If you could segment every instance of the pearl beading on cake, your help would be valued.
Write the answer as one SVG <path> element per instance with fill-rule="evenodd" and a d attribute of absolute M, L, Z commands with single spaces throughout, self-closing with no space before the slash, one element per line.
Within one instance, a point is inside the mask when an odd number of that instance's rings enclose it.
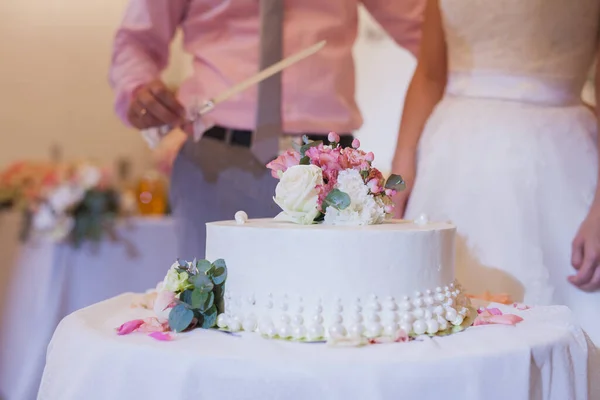
<path fill-rule="evenodd" d="M 462 324 L 469 311 L 469 300 L 458 283 L 454 282 L 446 286 L 415 293 L 411 296 L 404 296 L 398 299 L 391 296 L 380 298 L 374 294 L 363 298 L 349 299 L 331 298 L 326 301 L 320 297 L 306 301 L 301 297 L 293 297 L 286 294 L 275 296 L 271 293 L 258 300 L 254 294 L 242 296 L 231 292 L 226 292 L 225 297 L 226 311 L 218 317 L 217 327 L 235 332 L 240 331 L 255 332 L 269 338 L 316 341 L 332 337 L 361 337 L 374 338 L 384 336 L 392 336 L 400 329 L 413 335 L 434 334 Z"/>

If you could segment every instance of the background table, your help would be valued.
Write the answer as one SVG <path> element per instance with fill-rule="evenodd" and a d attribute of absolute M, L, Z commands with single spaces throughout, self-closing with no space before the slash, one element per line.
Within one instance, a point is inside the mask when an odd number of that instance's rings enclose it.
<path fill-rule="evenodd" d="M 215 331 L 198 330 L 178 335 L 172 342 L 159 342 L 143 334 L 136 333 L 117 337 L 114 328 L 127 320 L 153 315 L 150 310 L 129 308 L 135 296 L 129 293 L 74 313 L 61 322 L 49 347 L 47 362 L 38 400 L 196 399 L 336 399 L 503 400 L 583 400 L 600 398 L 588 396 L 588 374 L 594 361 L 591 344 L 578 326 L 573 324 L 571 312 L 563 307 L 546 307 L 517 312 L 526 320 L 514 327 L 496 325 L 473 327 L 459 334 L 418 342 L 377 345 L 361 348 L 331 348 L 324 344 L 303 344 L 264 339 L 254 334 L 245 334 L 238 337 Z"/>
<path fill-rule="evenodd" d="M 95 248 L 89 244 L 77 249 L 65 244 L 57 244 L 50 241 L 33 241 L 22 245 L 16 238 L 19 220 L 18 214 L 0 214 L 0 302 L 4 311 L 0 318 L 0 398 L 8 400 L 30 400 L 36 398 L 45 361 L 46 349 L 56 327 L 62 318 L 74 311 L 122 293 L 132 291 L 141 292 L 154 287 L 164 276 L 168 268 L 177 256 L 174 224 L 170 218 L 136 218 L 120 224 L 118 230 L 119 235 L 123 240 L 116 242 L 104 241 Z"/>

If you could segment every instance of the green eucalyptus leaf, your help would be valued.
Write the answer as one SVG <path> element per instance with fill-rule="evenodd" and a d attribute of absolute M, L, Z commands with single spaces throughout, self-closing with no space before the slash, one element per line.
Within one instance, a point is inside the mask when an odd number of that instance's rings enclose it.
<path fill-rule="evenodd" d="M 339 210 L 344 210 L 350 205 L 351 201 L 349 195 L 343 192 L 338 189 L 333 189 L 326 197 L 324 201 L 326 206 L 330 206 Z"/>
<path fill-rule="evenodd" d="M 305 157 L 306 153 L 305 155 L 306 152 L 309 148 L 318 146 L 324 143 L 321 141 L 315 141 L 304 144 L 303 146 L 302 146 L 300 151 L 301 157 Z"/>
<path fill-rule="evenodd" d="M 188 265 L 186 260 L 177 259 L 177 261 L 180 267 L 185 268 L 187 269 Z"/>
<path fill-rule="evenodd" d="M 227 269 L 225 261 L 222 259 L 218 259 L 220 260 L 216 260 L 213 264 L 213 268 L 214 268 L 211 272 L 212 276 L 212 280 L 215 285 L 220 285 L 224 283 L 227 277 Z"/>
<path fill-rule="evenodd" d="M 181 293 L 179 298 L 180 298 L 181 301 L 193 307 L 192 304 L 192 295 L 194 291 L 195 290 L 187 289 Z"/>
<path fill-rule="evenodd" d="M 200 273 L 190 278 L 195 288 L 203 292 L 211 292 L 214 286 L 213 282 L 211 280 L 208 276 L 203 273 Z"/>
<path fill-rule="evenodd" d="M 391 189 L 397 191 L 401 191 L 405 189 L 406 185 L 403 179 L 400 175 L 399 175 L 394 174 L 390 175 L 386 181 L 385 186 L 386 189 Z"/>
<path fill-rule="evenodd" d="M 189 303 L 190 305 L 193 309 L 199 309 L 203 308 L 209 297 L 209 295 L 212 295 L 212 292 L 204 292 L 200 290 L 196 287 L 192 292 Z"/>
<path fill-rule="evenodd" d="M 367 170 L 362 170 L 361 169 L 360 174 L 364 181 L 365 180 L 367 179 L 369 175 L 369 171 Z"/>
<path fill-rule="evenodd" d="M 206 311 L 203 315 L 203 319 L 201 327 L 205 329 L 209 329 L 215 326 L 216 324 L 218 313 L 217 309 L 213 304 L 213 306 L 206 310 Z"/>
<path fill-rule="evenodd" d="M 225 306 L 223 297 L 219 297 L 221 298 L 215 299 L 215 305 L 219 314 L 224 313 L 225 311 Z"/>
<path fill-rule="evenodd" d="M 213 265 L 208 261 L 206 260 L 199 260 L 198 262 L 197 260 L 196 266 L 198 269 L 200 273 L 205 273 L 203 274 L 208 275 L 208 271 L 210 271 Z"/>
<path fill-rule="evenodd" d="M 300 159 L 299 164 L 300 165 L 310 165 L 310 158 L 308 156 L 304 156 Z"/>
<path fill-rule="evenodd" d="M 170 311 L 168 320 L 169 326 L 174 332 L 181 332 L 187 329 L 190 325 L 194 317 L 194 312 L 188 308 L 185 304 L 179 304 Z"/>
<path fill-rule="evenodd" d="M 214 294 L 211 292 L 210 291 L 207 295 L 206 299 L 198 308 L 199 311 L 203 313 L 207 310 L 214 305 Z"/>

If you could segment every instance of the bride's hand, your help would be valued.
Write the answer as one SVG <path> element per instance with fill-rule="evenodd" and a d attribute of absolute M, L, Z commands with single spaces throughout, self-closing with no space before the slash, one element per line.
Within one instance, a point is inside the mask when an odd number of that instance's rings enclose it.
<path fill-rule="evenodd" d="M 394 169 L 394 173 L 398 174 L 402 177 L 404 181 L 406 186 L 405 190 L 396 193 L 393 199 L 395 207 L 394 208 L 394 218 L 401 219 L 403 218 L 405 213 L 407 204 L 415 181 L 416 172 L 415 171 L 416 169 L 414 163 L 407 163 Z"/>
<path fill-rule="evenodd" d="M 600 211 L 592 210 L 581 225 L 572 245 L 572 265 L 577 270 L 576 274 L 568 277 L 568 280 L 583 291 L 590 292 L 596 291 L 600 289 Z"/>

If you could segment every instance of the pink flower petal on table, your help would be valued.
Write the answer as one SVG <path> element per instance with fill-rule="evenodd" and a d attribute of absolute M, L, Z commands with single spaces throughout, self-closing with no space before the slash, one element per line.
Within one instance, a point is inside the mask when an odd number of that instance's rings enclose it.
<path fill-rule="evenodd" d="M 490 314 L 495 315 L 503 315 L 503 314 L 500 309 L 496 308 L 487 308 L 487 310 Z"/>
<path fill-rule="evenodd" d="M 515 303 L 514 302 L 513 307 L 519 310 L 527 310 L 531 308 L 530 306 L 523 304 L 519 303 Z"/>
<path fill-rule="evenodd" d="M 144 324 L 144 320 L 140 319 L 135 319 L 137 320 L 133 320 L 126 322 L 116 329 L 118 335 L 126 335 L 131 333 L 135 331 L 141 326 Z"/>
<path fill-rule="evenodd" d="M 171 341 L 173 338 L 171 334 L 162 332 L 153 332 L 149 334 L 148 335 L 148 336 L 160 341 Z"/>
<path fill-rule="evenodd" d="M 143 333 L 160 332 L 164 332 L 169 330 L 168 322 L 162 323 L 158 318 L 154 317 L 143 319 L 144 323 L 139 327 L 138 331 Z"/>
<path fill-rule="evenodd" d="M 491 323 L 496 324 L 515 325 L 520 322 L 524 319 L 514 314 L 505 314 L 503 315 L 496 315 L 489 318 L 490 322 Z"/>

